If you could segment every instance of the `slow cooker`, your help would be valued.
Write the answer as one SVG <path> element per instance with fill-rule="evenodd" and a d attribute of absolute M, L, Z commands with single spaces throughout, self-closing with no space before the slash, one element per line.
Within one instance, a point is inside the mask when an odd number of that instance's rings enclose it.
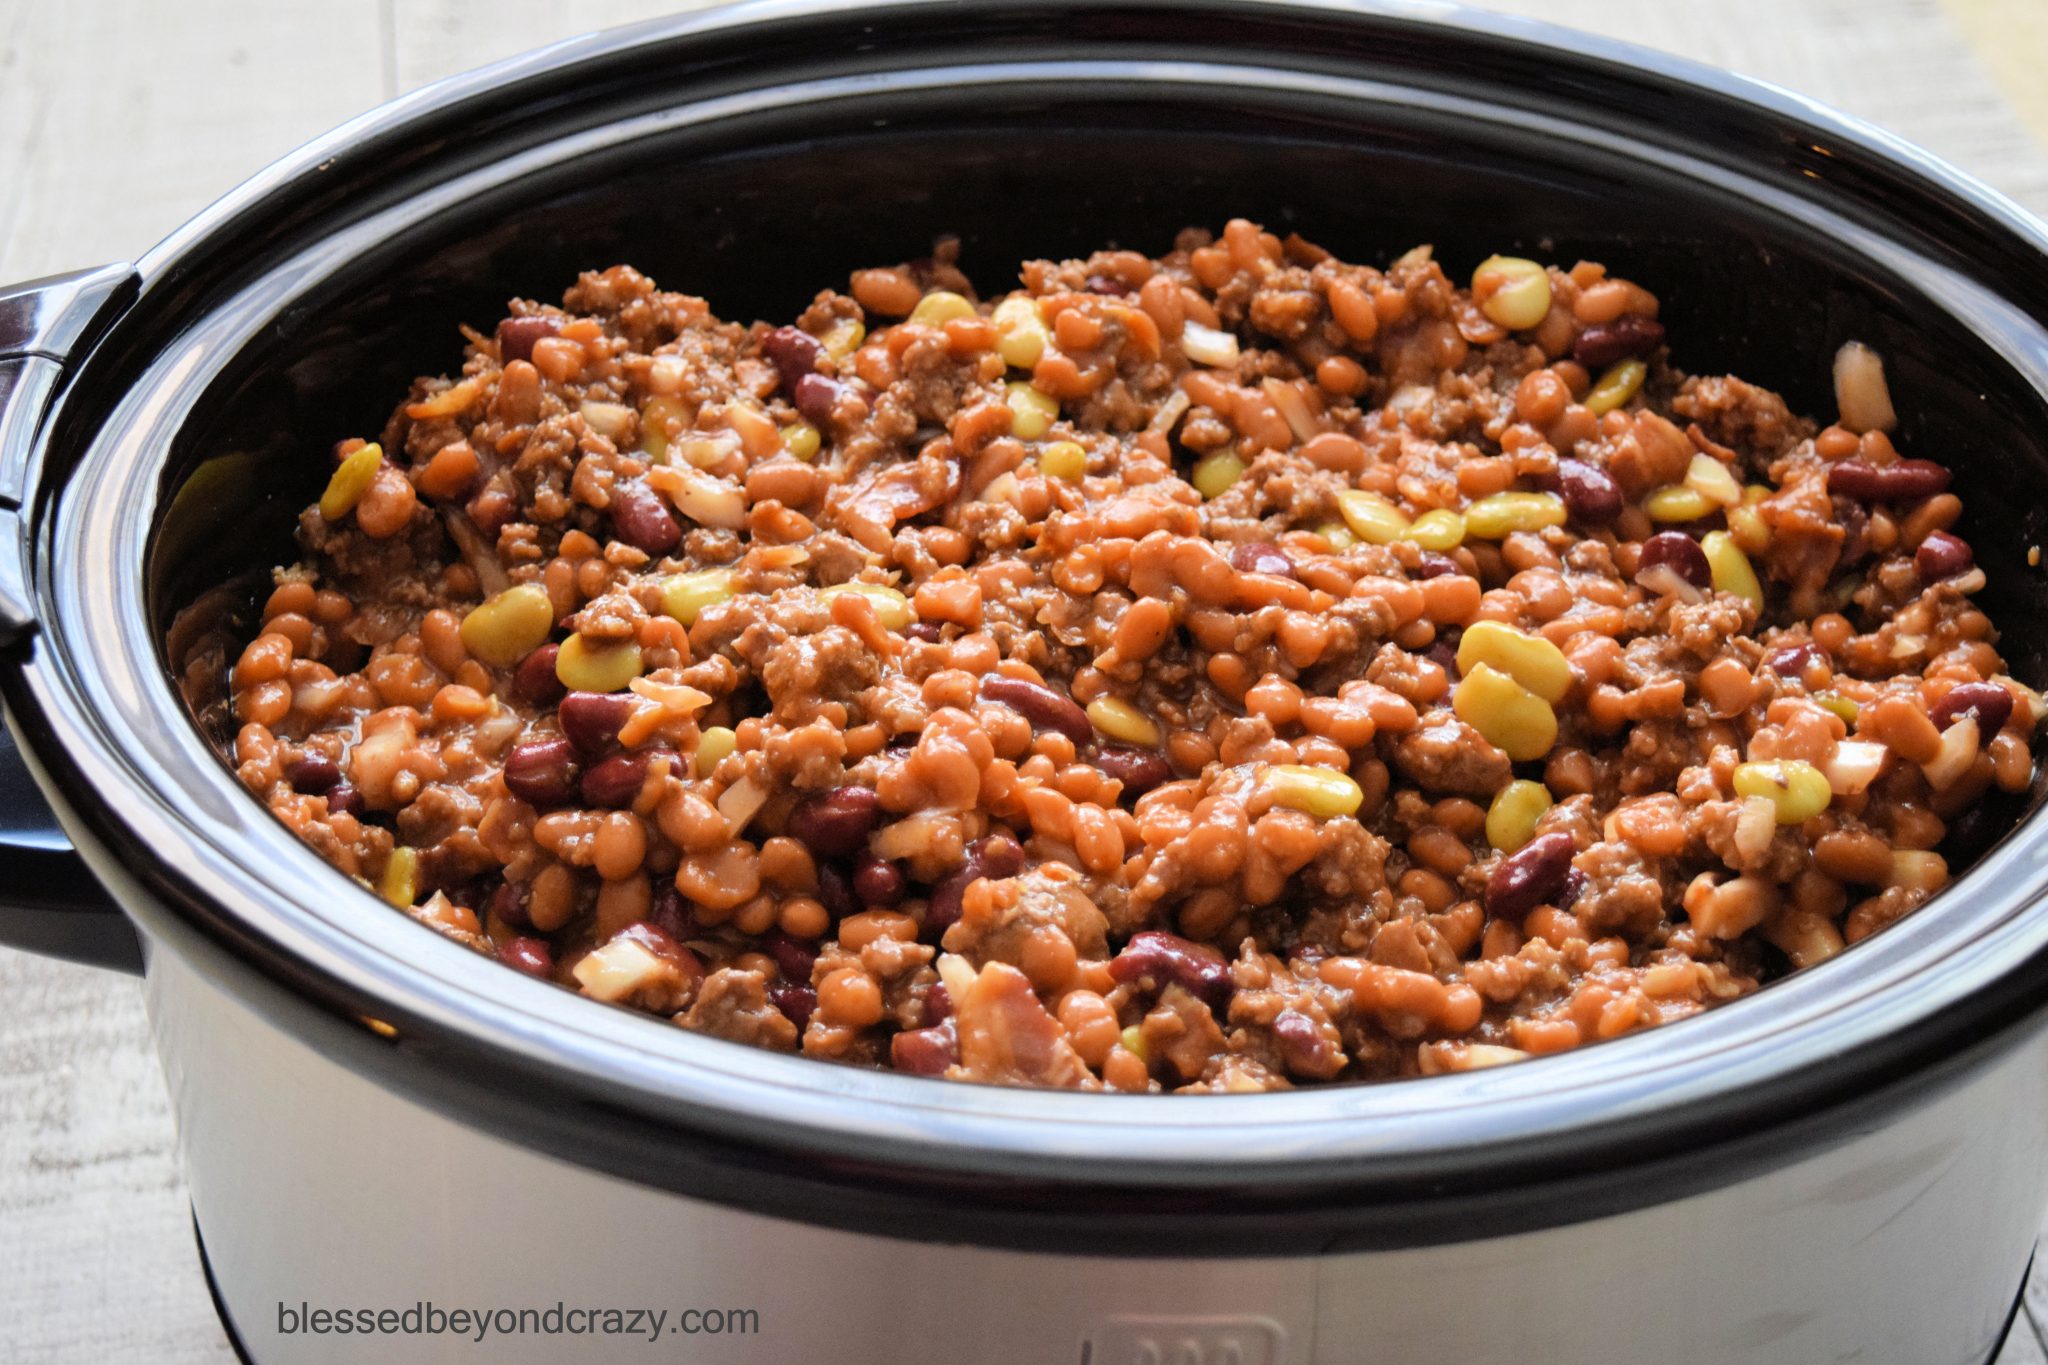
<path fill-rule="evenodd" d="M 2048 682 L 2048 589 L 2027 551 L 2042 541 L 2048 447 L 2048 230 L 1993 193 L 1891 137 L 1774 89 L 1633 48 L 1498 17 L 1421 5 L 1082 0 L 856 4 L 773 0 L 579 39 L 402 97 L 260 173 L 139 261 L 0 292 L 0 689 L 19 755 L 7 755 L 1 937 L 143 973 L 200 1234 L 228 1329 L 265 1365 L 323 1361 L 1054 1362 L 1077 1365 L 1861 1362 L 1986 1362 L 2011 1321 L 2048 1190 L 2048 831 L 2035 794 L 1963 821 L 1946 851 L 1969 870 L 1930 907 L 1821 966 L 1687 1023 L 1529 1064 L 1392 1084 L 1237 1097 L 1086 1096 L 951 1083 L 763 1053 L 597 1005 L 503 969 L 384 908 L 317 858 L 236 785 L 169 680 L 164 634 L 205 588 L 282 558 L 319 465 L 294 453 L 382 421 L 385 396 L 454 353 L 456 327 L 622 259 L 736 317 L 794 314 L 818 285 L 958 233 L 968 270 L 1117 243 L 1159 250 L 1178 226 L 1248 214 L 1372 261 L 1425 241 L 1459 261 L 1502 251 L 1617 262 L 1663 297 L 1683 368 L 1763 378 L 1805 411 L 1828 411 L 1827 357 L 1852 337 L 1886 354 L 1908 446 L 1952 463 L 2017 677 Z M 644 1310 L 637 1329 L 569 1309 Z"/>

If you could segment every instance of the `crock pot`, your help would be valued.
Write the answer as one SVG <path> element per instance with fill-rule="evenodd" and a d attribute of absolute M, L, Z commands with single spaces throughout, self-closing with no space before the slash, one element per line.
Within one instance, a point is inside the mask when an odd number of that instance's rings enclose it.
<path fill-rule="evenodd" d="M 959 233 L 970 274 L 1114 243 L 1162 250 L 1177 227 L 1247 214 L 1371 261 L 1426 240 L 1457 262 L 1500 251 L 1612 261 L 1660 293 L 1682 367 L 1772 382 L 1801 410 L 1831 412 L 1827 358 L 1852 336 L 1886 353 L 1908 448 L 1951 462 L 2016 676 L 2048 681 L 2048 589 L 2026 550 L 2042 540 L 2048 441 L 2048 232 L 2007 202 L 1905 144 L 1783 92 L 1646 52 L 1495 16 L 1419 6 L 1002 0 L 974 5 L 761 3 L 583 38 L 403 97 L 265 170 L 141 260 L 0 293 L 0 693 L 17 743 L 0 818 L 8 941 L 142 971 L 200 1232 L 228 1327 L 254 1361 L 1064 1362 L 1068 1365 L 1832 1361 L 1954 1365 L 1989 1360 L 2010 1321 L 2048 1191 L 2048 868 L 2039 793 L 1962 821 L 1947 851 L 1969 869 L 1929 908 L 1821 966 L 1695 1020 L 1535 1063 L 1409 1082 L 1240 1097 L 1140 1097 L 1009 1090 L 833 1066 L 700 1037 L 509 972 L 390 911 L 321 862 L 236 785 L 172 686 L 162 640 L 176 611 L 231 575 L 289 558 L 293 511 L 317 494 L 325 445 L 382 422 L 390 395 L 458 353 L 457 320 L 489 326 L 510 296 L 554 293 L 583 268 L 627 260 L 734 317 L 794 315 L 819 285 Z M 576 1309 L 661 1310 L 661 1338 L 578 1331 Z M 454 1309 L 493 1316 L 457 1332 Z"/>

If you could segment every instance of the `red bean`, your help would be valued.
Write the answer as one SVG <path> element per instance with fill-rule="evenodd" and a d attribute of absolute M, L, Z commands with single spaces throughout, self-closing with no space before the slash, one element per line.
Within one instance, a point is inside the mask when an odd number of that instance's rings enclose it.
<path fill-rule="evenodd" d="M 570 691 L 563 696 L 557 707 L 557 719 L 566 738 L 583 757 L 592 758 L 604 755 L 617 747 L 619 731 L 631 714 L 635 703 L 628 695 Z"/>
<path fill-rule="evenodd" d="M 849 878 L 837 867 L 830 863 L 818 863 L 816 870 L 819 884 L 818 898 L 835 921 L 859 912 L 862 908 L 853 892 Z"/>
<path fill-rule="evenodd" d="M 926 1026 L 936 1025 L 953 1016 L 953 1003 L 949 992 L 943 981 L 933 983 L 927 992 L 923 1004 L 923 1019 Z"/>
<path fill-rule="evenodd" d="M 1950 485 L 1952 475 L 1946 467 L 1927 460 L 1903 459 L 1884 465 L 1874 465 L 1863 460 L 1851 459 L 1836 463 L 1829 468 L 1828 484 L 1829 492 L 1866 501 L 1890 502 L 1916 501 L 1942 492 Z"/>
<path fill-rule="evenodd" d="M 783 979 L 796 984 L 808 984 L 819 953 L 815 945 L 804 943 L 785 933 L 778 931 L 765 936 L 762 941 L 763 948 L 776 962 Z"/>
<path fill-rule="evenodd" d="M 1931 583 L 1958 576 L 1973 568 L 1974 558 L 1970 545 L 1960 538 L 1938 529 L 1928 534 L 1916 551 L 1915 564 L 1924 582 Z"/>
<path fill-rule="evenodd" d="M 491 896 L 488 903 L 488 912 L 510 925 L 517 927 L 526 927 L 531 923 L 528 908 L 531 891 L 525 884 L 508 880 L 501 883 Z"/>
<path fill-rule="evenodd" d="M 970 845 L 962 866 L 935 885 L 928 898 L 924 929 L 928 935 L 942 933 L 960 918 L 965 889 L 983 876 L 998 879 L 1010 877 L 1022 870 L 1024 861 L 1022 846 L 1009 834 L 992 834 Z"/>
<path fill-rule="evenodd" d="M 1663 531 L 1643 541 L 1636 578 L 1639 583 L 1644 583 L 1646 574 L 1650 574 L 1653 583 L 1657 576 L 1653 570 L 1667 570 L 1694 587 L 1705 588 L 1711 583 L 1711 573 L 1704 551 L 1691 536 L 1679 531 Z"/>
<path fill-rule="evenodd" d="M 1817 644 L 1810 641 L 1802 641 L 1775 649 L 1765 660 L 1766 666 L 1782 678 L 1796 679 L 1802 677 L 1806 670 L 1815 663 L 1824 661 L 1826 657 Z"/>
<path fill-rule="evenodd" d="M 1305 1075 L 1328 1076 L 1335 1065 L 1341 1065 L 1341 1058 L 1336 1047 L 1310 1017 L 1296 1010 L 1286 1009 L 1277 1014 L 1270 1027 L 1273 1037 L 1289 1070 Z"/>
<path fill-rule="evenodd" d="M 643 483 L 629 481 L 613 486 L 607 511 L 616 537 L 653 558 L 659 558 L 674 550 L 681 540 L 682 532 L 680 525 L 658 493 Z"/>
<path fill-rule="evenodd" d="M 1290 578 L 1295 577 L 1295 566 L 1291 558 L 1278 547 L 1266 542 L 1248 542 L 1235 546 L 1229 555 L 1232 566 L 1242 572 L 1255 572 Z"/>
<path fill-rule="evenodd" d="M 695 953 L 677 941 L 662 929 L 644 919 L 628 925 L 617 933 L 611 941 L 627 940 L 636 943 L 677 968 L 688 978 L 701 979 L 704 974 L 704 966 Z"/>
<path fill-rule="evenodd" d="M 1216 1009 L 1226 1004 L 1233 988 L 1228 961 L 1214 947 L 1161 931 L 1147 931 L 1134 935 L 1108 966 L 1111 977 L 1122 985 L 1150 980 L 1155 989 L 1171 982 L 1177 983 Z"/>
<path fill-rule="evenodd" d="M 957 1031 L 953 1022 L 949 1020 L 933 1027 L 899 1032 L 891 1038 L 891 1063 L 896 1070 L 918 1075 L 940 1075 L 958 1061 Z"/>
<path fill-rule="evenodd" d="M 794 326 L 785 326 L 772 329 L 762 340 L 762 354 L 776 367 L 784 390 L 792 390 L 802 377 L 817 370 L 823 350 L 821 343 L 813 336 Z"/>
<path fill-rule="evenodd" d="M 768 987 L 767 994 L 770 1003 L 794 1024 L 799 1034 L 803 1032 L 816 1008 L 817 998 L 815 990 L 807 985 L 785 982 L 777 982 Z"/>
<path fill-rule="evenodd" d="M 943 628 L 936 622 L 915 621 L 906 626 L 905 633 L 909 638 L 922 642 L 931 643 L 943 642 L 944 637 Z"/>
<path fill-rule="evenodd" d="M 655 748 L 614 754 L 589 767 L 582 777 L 580 789 L 584 804 L 591 807 L 623 809 L 632 805 L 644 787 L 650 762 L 658 755 L 668 758 L 673 772 L 680 766 L 674 754 L 664 749 Z"/>
<path fill-rule="evenodd" d="M 834 430 L 833 413 L 849 390 L 845 384 L 821 374 L 811 373 L 799 377 L 791 387 L 791 401 L 801 415 L 821 431 L 828 433 Z"/>
<path fill-rule="evenodd" d="M 1987 740 L 2004 727 L 2013 710 L 2013 695 L 1999 683 L 1973 682 L 1958 685 L 1943 696 L 1929 711 L 1929 716 L 1939 729 L 1945 730 L 1967 715 L 1975 718 L 1979 728 L 1980 740 Z"/>
<path fill-rule="evenodd" d="M 1123 799 L 1134 800 L 1171 779 L 1172 771 L 1166 760 L 1156 752 L 1134 748 L 1104 745 L 1094 758 L 1094 765 L 1107 775 L 1121 781 Z"/>
<path fill-rule="evenodd" d="M 659 879 L 648 915 L 648 921 L 677 941 L 684 942 L 698 936 L 702 931 L 685 899 L 670 879 Z"/>
<path fill-rule="evenodd" d="M 504 489 L 487 486 L 472 497 L 465 507 L 466 514 L 487 540 L 495 541 L 503 527 L 519 519 L 521 509 L 517 498 Z"/>
<path fill-rule="evenodd" d="M 1457 561 L 1439 552 L 1425 550 L 1420 553 L 1418 566 L 1413 576 L 1417 579 L 1424 580 L 1463 573 Z"/>
<path fill-rule="evenodd" d="M 521 936 L 506 941 L 499 949 L 499 960 L 516 969 L 542 979 L 551 979 L 554 967 L 553 951 L 546 941 L 537 937 Z"/>
<path fill-rule="evenodd" d="M 1085 281 L 1085 287 L 1089 292 L 1097 295 L 1118 297 L 1127 295 L 1130 291 L 1124 283 L 1119 280 L 1099 274 L 1091 274 Z"/>
<path fill-rule="evenodd" d="M 1014 709 L 1031 722 L 1036 729 L 1058 731 L 1079 746 L 1092 738 L 1093 728 L 1082 708 L 1071 699 L 1045 686 L 1022 679 L 998 675 L 983 679 L 980 691 L 982 698 Z"/>
<path fill-rule="evenodd" d="M 1566 885 L 1576 847 L 1572 836 L 1560 831 L 1538 836 L 1516 852 L 1501 859 L 1489 877 L 1484 896 L 1486 911 L 1497 918 L 1517 919 L 1549 900 Z"/>
<path fill-rule="evenodd" d="M 876 793 L 870 788 L 849 785 L 840 787 L 799 804 L 789 817 L 787 833 L 802 842 L 816 859 L 845 859 L 863 849 L 869 836 L 880 823 L 881 813 Z"/>
<path fill-rule="evenodd" d="M 566 696 L 566 689 L 556 673 L 560 646 L 549 642 L 529 653 L 516 668 L 511 685 L 516 698 L 542 708 L 557 704 Z"/>
<path fill-rule="evenodd" d="M 530 361 L 535 344 L 540 340 L 559 334 L 560 320 L 548 315 L 530 315 L 504 319 L 498 326 L 497 335 L 501 364 L 508 364 L 515 361 Z"/>
<path fill-rule="evenodd" d="M 1603 370 L 1626 358 L 1647 355 L 1664 342 L 1665 330 L 1662 324 L 1653 319 L 1628 314 L 1611 322 L 1588 327 L 1574 340 L 1572 357 L 1590 370 Z"/>
<path fill-rule="evenodd" d="M 578 766 L 575 749 L 568 740 L 556 736 L 522 741 L 506 755 L 503 774 L 507 789 L 515 796 L 537 807 L 551 807 L 566 804 L 578 795 Z"/>
<path fill-rule="evenodd" d="M 338 766 L 323 755 L 310 752 L 293 760 L 285 766 L 284 775 L 294 791 L 306 795 L 319 795 L 329 792 L 340 783 L 342 775 Z"/>
<path fill-rule="evenodd" d="M 866 906 L 884 907 L 893 906 L 900 902 L 906 890 L 906 879 L 901 869 L 894 863 L 877 857 L 864 857 L 857 863 L 852 876 L 852 888 L 859 901 Z"/>
<path fill-rule="evenodd" d="M 1605 525 L 1615 520 L 1623 509 L 1623 496 L 1617 482 L 1604 471 L 1590 464 L 1572 459 L 1563 459 L 1558 462 L 1557 481 L 1570 516 L 1579 522 L 1590 525 Z"/>
<path fill-rule="evenodd" d="M 333 787 L 326 794 L 326 801 L 330 814 L 346 813 L 360 818 L 365 812 L 365 802 L 359 790 L 352 785 L 344 782 Z"/>

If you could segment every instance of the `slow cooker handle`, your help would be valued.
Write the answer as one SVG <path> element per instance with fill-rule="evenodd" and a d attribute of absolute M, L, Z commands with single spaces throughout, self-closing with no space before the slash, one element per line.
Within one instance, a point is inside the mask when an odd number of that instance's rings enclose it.
<path fill-rule="evenodd" d="M 136 277 L 130 266 L 117 265 L 0 289 L 0 651 L 26 648 L 34 630 L 24 537 L 39 467 L 46 419 L 70 371 L 120 304 L 133 295 Z M 70 960 L 133 971 L 142 969 L 142 951 L 133 927 L 89 871 L 60 828 L 8 729 L 0 726 L 0 943 Z"/>

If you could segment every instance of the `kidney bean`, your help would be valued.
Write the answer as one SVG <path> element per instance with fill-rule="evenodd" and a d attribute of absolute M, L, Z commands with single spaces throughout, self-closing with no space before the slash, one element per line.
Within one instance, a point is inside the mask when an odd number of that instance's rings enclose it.
<path fill-rule="evenodd" d="M 1981 739 L 1986 741 L 2004 727 L 2013 710 L 2013 695 L 2000 684 L 1986 682 L 1963 683 L 1949 691 L 1929 710 L 1929 717 L 1939 729 L 1945 730 L 1967 715 L 1976 718 Z"/>
<path fill-rule="evenodd" d="M 857 862 L 851 880 L 853 890 L 857 898 L 864 906 L 893 906 L 900 902 L 906 890 L 906 879 L 901 869 L 894 863 L 884 859 L 865 856 Z"/>
<path fill-rule="evenodd" d="M 557 705 L 557 718 L 565 737 L 584 758 L 594 758 L 603 755 L 618 747 L 618 732 L 632 712 L 634 703 L 627 694 L 610 694 L 582 691 L 568 691 Z"/>
<path fill-rule="evenodd" d="M 880 822 L 881 814 L 878 798 L 872 789 L 858 786 L 842 786 L 798 804 L 789 817 L 787 833 L 804 844 L 816 859 L 836 859 L 848 857 L 864 848 L 867 839 Z"/>
<path fill-rule="evenodd" d="M 1342 1063 L 1335 1047 L 1310 1017 L 1296 1010 L 1289 1009 L 1280 1011 L 1269 1027 L 1289 1070 L 1305 1075 L 1326 1076 Z"/>
<path fill-rule="evenodd" d="M 508 790 L 515 796 L 537 807 L 551 807 L 566 804 L 578 795 L 579 767 L 574 747 L 568 740 L 556 736 L 523 741 L 513 747 L 504 761 L 504 779 Z"/>
<path fill-rule="evenodd" d="M 672 881 L 665 878 L 658 881 L 648 915 L 648 921 L 677 941 L 682 942 L 697 936 L 701 929 L 687 903 Z"/>
<path fill-rule="evenodd" d="M 1290 578 L 1295 577 L 1295 566 L 1291 558 L 1276 546 L 1266 542 L 1250 542 L 1237 545 L 1230 553 L 1230 563 L 1241 572 L 1255 572 Z"/>
<path fill-rule="evenodd" d="M 674 754 L 664 749 L 652 748 L 615 754 L 596 763 L 583 772 L 580 789 L 586 806 L 621 809 L 631 806 L 644 787 L 650 762 L 658 755 L 669 758 L 672 772 L 680 766 Z"/>
<path fill-rule="evenodd" d="M 557 674 L 559 644 L 547 643 L 532 651 L 516 667 L 511 684 L 515 698 L 542 707 L 557 704 L 567 693 Z"/>
<path fill-rule="evenodd" d="M 849 878 L 835 866 L 829 863 L 819 863 L 816 868 L 819 885 L 818 898 L 834 921 L 859 912 L 862 908 L 853 892 Z"/>
<path fill-rule="evenodd" d="M 963 865 L 936 884 L 928 897 L 924 928 L 928 935 L 942 933 L 960 918 L 964 893 L 967 887 L 980 877 L 1007 878 L 1022 870 L 1024 860 L 1022 846 L 1008 834 L 992 834 L 970 845 Z"/>
<path fill-rule="evenodd" d="M 1962 539 L 1946 532 L 1937 530 L 1927 535 L 1915 552 L 1915 564 L 1924 582 L 1932 583 L 1961 575 L 1973 568 L 1974 558 L 1970 545 Z"/>
<path fill-rule="evenodd" d="M 784 980 L 797 984 L 809 984 L 818 954 L 816 946 L 802 942 L 786 933 L 776 931 L 763 937 L 762 947 L 775 961 Z"/>
<path fill-rule="evenodd" d="M 762 353 L 777 368 L 784 390 L 792 389 L 802 377 L 817 370 L 823 351 L 821 343 L 810 334 L 794 326 L 784 326 L 773 329 L 763 338 Z"/>
<path fill-rule="evenodd" d="M 692 975 L 701 976 L 703 972 L 702 964 L 695 953 L 677 941 L 663 929 L 648 921 L 642 920 L 627 925 L 614 936 L 614 940 L 623 939 L 637 943 L 657 956 L 680 965 Z"/>
<path fill-rule="evenodd" d="M 1091 293 L 1104 296 L 1123 296 L 1130 292 L 1122 281 L 1099 274 L 1094 274 L 1087 277 L 1084 287 Z"/>
<path fill-rule="evenodd" d="M 1952 477 L 1948 469 L 1929 460 L 1903 459 L 1880 466 L 1856 458 L 1835 463 L 1829 470 L 1828 488 L 1831 493 L 1867 501 L 1886 502 L 1914 501 L 1935 495 L 1947 489 Z"/>
<path fill-rule="evenodd" d="M 1679 531 L 1665 531 L 1653 535 L 1643 542 L 1636 577 L 1638 582 L 1642 582 L 1645 572 L 1657 568 L 1667 568 L 1684 581 L 1696 587 L 1705 588 L 1711 583 L 1711 573 L 1704 551 L 1693 537 Z"/>
<path fill-rule="evenodd" d="M 498 327 L 496 335 L 500 353 L 501 365 L 518 361 L 530 361 L 534 347 L 539 340 L 557 335 L 560 329 L 560 322 L 551 316 L 535 315 L 503 319 Z"/>
<path fill-rule="evenodd" d="M 923 1018 L 926 1026 L 937 1025 L 953 1016 L 953 1004 L 949 991 L 941 980 L 933 983 L 927 992 L 923 1004 Z"/>
<path fill-rule="evenodd" d="M 1422 656 L 1444 669 L 1447 675 L 1455 677 L 1457 673 L 1457 649 L 1459 632 L 1448 636 L 1441 636 L 1430 645 Z"/>
<path fill-rule="evenodd" d="M 490 914 L 515 927 L 527 927 L 530 923 L 528 908 L 530 895 L 529 888 L 524 884 L 507 880 L 501 883 L 491 895 L 487 907 Z"/>
<path fill-rule="evenodd" d="M 1008 707 L 1032 722 L 1034 728 L 1055 730 L 1079 745 L 1086 743 L 1093 735 L 1092 726 L 1082 708 L 1071 699 L 1045 686 L 1022 679 L 1004 676 L 991 676 L 983 680 L 980 690 L 982 698 Z"/>
<path fill-rule="evenodd" d="M 1587 327 L 1574 341 L 1572 357 L 1590 370 L 1604 370 L 1624 359 L 1646 355 L 1664 342 L 1666 328 L 1655 320 L 1634 315 L 1626 315 L 1611 322 Z"/>
<path fill-rule="evenodd" d="M 951 1019 L 933 1027 L 899 1032 L 892 1037 L 890 1050 L 892 1066 L 897 1070 L 919 1075 L 940 1075 L 958 1061 L 958 1046 L 956 1026 Z"/>
<path fill-rule="evenodd" d="M 1571 517 L 1585 524 L 1604 525 L 1613 522 L 1623 510 L 1623 497 L 1618 484 L 1605 471 L 1585 462 L 1572 459 L 1563 459 L 1558 462 L 1558 486 Z"/>
<path fill-rule="evenodd" d="M 1554 896 L 1552 902 L 1559 910 L 1569 910 L 1581 897 L 1589 881 L 1586 875 L 1574 866 L 1568 872 L 1561 887 Z"/>
<path fill-rule="evenodd" d="M 1094 757 L 1094 766 L 1122 783 L 1122 797 L 1134 800 L 1169 780 L 1173 773 L 1166 760 L 1156 752 L 1121 746 L 1104 745 Z"/>
<path fill-rule="evenodd" d="M 293 760 L 285 766 L 284 774 L 294 791 L 307 795 L 319 795 L 328 792 L 340 783 L 342 775 L 338 766 L 324 756 L 317 753 L 307 753 Z"/>
<path fill-rule="evenodd" d="M 816 1008 L 817 998 L 815 990 L 808 985 L 785 982 L 778 982 L 768 987 L 767 994 L 770 1003 L 794 1024 L 799 1034 L 803 1032 Z"/>
<path fill-rule="evenodd" d="M 1413 577 L 1420 579 L 1429 579 L 1462 573 L 1462 569 L 1457 562 L 1448 556 L 1439 552 L 1425 550 L 1420 553 L 1418 566 Z"/>
<path fill-rule="evenodd" d="M 336 785 L 325 794 L 329 812 L 333 814 L 345 813 L 361 818 L 365 811 L 365 802 L 359 790 L 352 785 L 344 782 Z"/>
<path fill-rule="evenodd" d="M 1161 930 L 1136 933 L 1109 964 L 1110 977 L 1123 985 L 1149 978 L 1157 985 L 1176 982 L 1216 1009 L 1227 1003 L 1232 987 L 1228 961 L 1215 948 Z"/>
<path fill-rule="evenodd" d="M 555 965 L 552 950 L 546 941 L 536 937 L 522 936 L 508 940 L 498 949 L 499 960 L 516 969 L 542 979 L 550 979 Z"/>
<path fill-rule="evenodd" d="M 616 536 L 651 557 L 660 558 L 675 549 L 682 537 L 681 527 L 659 494 L 645 484 L 629 481 L 613 486 L 607 511 Z"/>
<path fill-rule="evenodd" d="M 943 627 L 934 622 L 916 621 L 906 626 L 905 633 L 911 639 L 928 643 L 938 643 L 944 639 Z"/>
<path fill-rule="evenodd" d="M 1778 648 L 1765 659 L 1766 666 L 1782 678 L 1800 678 L 1813 663 L 1825 661 L 1825 656 L 1816 643 L 1803 641 Z"/>
<path fill-rule="evenodd" d="M 1517 919 L 1546 902 L 1565 887 L 1576 847 L 1572 836 L 1560 831 L 1537 836 L 1515 853 L 1503 858 L 1491 872 L 1483 897 L 1488 914 L 1502 918 Z"/>
<path fill-rule="evenodd" d="M 833 430 L 833 411 L 847 391 L 847 385 L 821 374 L 811 373 L 799 377 L 791 387 L 791 403 L 805 419 L 822 431 L 829 433 Z"/>

